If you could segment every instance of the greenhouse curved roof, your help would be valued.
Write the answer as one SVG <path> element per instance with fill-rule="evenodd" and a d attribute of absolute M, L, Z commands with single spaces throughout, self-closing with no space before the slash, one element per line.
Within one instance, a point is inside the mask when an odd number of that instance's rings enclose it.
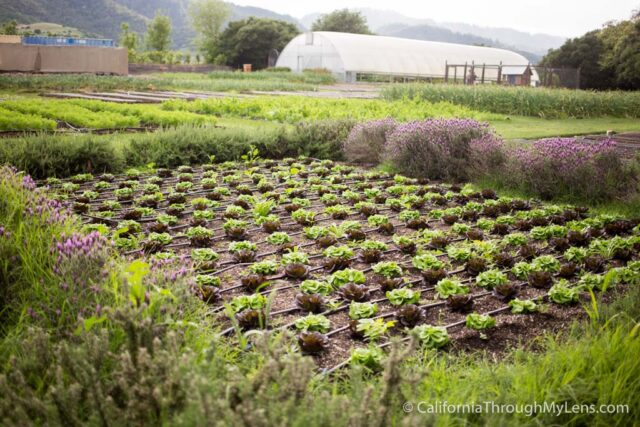
<path fill-rule="evenodd" d="M 301 71 L 308 68 L 326 68 L 334 72 L 379 73 L 399 75 L 428 76 L 445 76 L 445 63 L 454 64 L 461 64 L 474 62 L 476 66 L 483 64 L 527 65 L 529 61 L 523 56 L 517 53 L 503 49 L 381 36 L 330 32 L 314 32 L 298 35 L 285 47 L 277 61 L 277 66 L 288 67 L 295 71 Z"/>

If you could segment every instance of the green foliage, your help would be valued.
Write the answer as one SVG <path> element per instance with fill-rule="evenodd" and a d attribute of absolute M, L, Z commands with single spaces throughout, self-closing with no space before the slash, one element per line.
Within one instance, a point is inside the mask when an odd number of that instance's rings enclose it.
<path fill-rule="evenodd" d="M 427 325 L 419 325 L 413 328 L 412 332 L 417 338 L 421 345 L 427 348 L 440 348 L 446 346 L 450 341 L 446 328 L 437 326 Z"/>
<path fill-rule="evenodd" d="M 245 64 L 252 64 L 254 69 L 262 69 L 267 67 L 268 53 L 273 49 L 281 51 L 289 41 L 295 37 L 299 32 L 298 28 L 294 24 L 279 20 L 253 17 L 244 20 L 230 22 L 217 39 L 214 52 L 215 57 L 223 57 L 227 65 L 238 68 Z"/>
<path fill-rule="evenodd" d="M 252 295 L 240 295 L 233 298 L 230 303 L 230 306 L 235 313 L 238 313 L 244 310 L 250 309 L 253 310 L 257 310 L 261 309 L 265 307 L 267 303 L 267 299 L 265 296 L 258 294 L 254 294 Z"/>
<path fill-rule="evenodd" d="M 154 51 L 163 52 L 167 51 L 171 43 L 171 32 L 172 30 L 170 17 L 157 13 L 153 19 L 147 26 L 147 32 L 145 37 L 145 41 L 148 49 Z"/>
<path fill-rule="evenodd" d="M 565 280 L 562 279 L 557 282 L 549 289 L 548 293 L 549 299 L 553 302 L 557 304 L 569 304 L 577 302 L 579 298 L 580 292 L 580 287 L 574 287 Z"/>
<path fill-rule="evenodd" d="M 386 296 L 392 305 L 397 306 L 408 304 L 414 304 L 419 302 L 421 296 L 420 292 L 416 291 L 406 288 L 398 288 L 386 292 Z"/>
<path fill-rule="evenodd" d="M 331 285 L 334 289 L 339 288 L 343 286 L 348 283 L 364 284 L 366 279 L 363 272 L 355 269 L 346 269 L 337 271 L 330 276 L 328 280 Z"/>
<path fill-rule="evenodd" d="M 320 121 L 320 123 L 310 123 L 306 125 L 324 128 L 322 134 L 329 132 L 335 124 L 330 122 L 323 125 L 322 121 L 337 120 L 345 121 L 345 126 L 351 123 L 348 129 L 335 129 L 334 132 L 344 133 L 341 145 L 346 140 L 350 130 L 355 125 L 354 120 L 362 121 L 380 119 L 392 116 L 400 122 L 429 118 L 445 118 L 462 117 L 483 120 L 502 120 L 503 116 L 484 113 L 443 101 L 425 102 L 418 99 L 378 100 L 315 98 L 296 96 L 282 97 L 263 96 L 259 97 L 238 99 L 227 97 L 201 99 L 193 101 L 175 100 L 164 101 L 162 108 L 171 111 L 187 111 L 218 116 L 228 116 L 267 120 L 295 124 L 306 121 L 311 122 Z"/>
<path fill-rule="evenodd" d="M 320 294 L 325 296 L 331 293 L 333 289 L 329 283 L 323 281 L 313 280 L 304 280 L 300 285 L 300 290 L 307 294 Z"/>
<path fill-rule="evenodd" d="M 416 268 L 422 271 L 429 270 L 437 270 L 445 267 L 444 262 L 438 259 L 435 255 L 431 254 L 422 254 L 416 256 L 412 258 L 412 265 Z"/>
<path fill-rule="evenodd" d="M 435 288 L 436 292 L 441 299 L 445 299 L 452 295 L 468 294 L 469 288 L 458 281 L 454 279 L 445 278 L 441 280 L 436 284 Z"/>
<path fill-rule="evenodd" d="M 370 347 L 368 348 L 357 348 L 353 350 L 349 359 L 351 364 L 358 365 L 367 368 L 368 370 L 375 371 L 379 370 L 382 366 L 382 362 L 384 354 L 379 348 L 375 347 Z"/>
<path fill-rule="evenodd" d="M 188 11 L 191 24 L 197 35 L 196 41 L 200 52 L 203 53 L 206 62 L 213 63 L 216 55 L 216 44 L 225 20 L 230 16 L 230 10 L 227 4 L 220 0 L 194 0 L 189 3 Z"/>
<path fill-rule="evenodd" d="M 341 32 L 359 34 L 372 34 L 372 33 L 367 24 L 366 18 L 358 11 L 351 11 L 345 8 L 346 9 L 336 10 L 330 13 L 320 16 L 312 25 L 312 31 L 320 31 Z"/>
<path fill-rule="evenodd" d="M 313 331 L 323 333 L 325 333 L 329 331 L 331 327 L 331 323 L 329 319 L 322 315 L 311 314 L 300 318 L 295 321 L 295 326 L 297 330 L 302 331 Z"/>
<path fill-rule="evenodd" d="M 538 305 L 532 300 L 521 300 L 516 298 L 508 302 L 509 307 L 511 307 L 511 312 L 514 314 L 532 313 L 538 311 L 539 309 Z"/>
<path fill-rule="evenodd" d="M 479 273 L 476 279 L 476 284 L 481 287 L 487 289 L 492 289 L 499 285 L 507 283 L 508 281 L 507 275 L 496 269 L 492 269 Z"/>
<path fill-rule="evenodd" d="M 373 317 L 378 311 L 378 305 L 374 303 L 364 302 L 361 303 L 357 302 L 351 302 L 349 308 L 349 318 L 356 320 Z"/>
<path fill-rule="evenodd" d="M 376 264 L 372 266 L 372 270 L 376 273 L 386 278 L 395 278 L 403 276 L 403 271 L 401 267 L 395 262 L 389 261 L 384 261 Z"/>
<path fill-rule="evenodd" d="M 395 325 L 395 321 L 386 321 L 382 318 L 378 318 L 374 319 L 365 318 L 357 321 L 356 330 L 362 334 L 366 340 L 371 341 L 375 341 L 386 335 L 389 330 Z"/>
<path fill-rule="evenodd" d="M 466 316 L 465 324 L 468 328 L 478 330 L 482 330 L 489 329 L 495 327 L 496 323 L 495 318 L 489 315 L 485 315 L 476 313 L 472 313 Z"/>

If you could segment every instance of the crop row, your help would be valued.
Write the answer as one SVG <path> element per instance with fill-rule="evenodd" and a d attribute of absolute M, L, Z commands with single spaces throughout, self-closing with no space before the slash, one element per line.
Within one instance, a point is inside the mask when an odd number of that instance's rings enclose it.
<path fill-rule="evenodd" d="M 91 129 L 118 129 L 143 125 L 166 126 L 176 126 L 180 124 L 190 124 L 199 125 L 207 123 L 215 123 L 215 118 L 188 112 L 166 112 L 156 105 L 130 105 L 99 101 L 79 100 L 62 100 L 31 98 L 0 101 L 0 107 L 3 113 L 0 125 L 0 130 L 28 130 L 55 129 L 56 120 L 75 127 Z"/>
<path fill-rule="evenodd" d="M 290 159 L 280 162 L 255 160 L 249 152 L 241 169 L 236 163 L 208 164 L 199 169 L 183 166 L 174 171 L 159 168 L 151 175 L 132 170 L 121 177 L 78 175 L 65 182 L 53 178 L 47 182 L 61 198 L 73 202 L 73 208 L 87 219 L 86 230 L 106 234 L 124 253 L 188 266 L 196 294 L 220 313 L 224 333 L 263 327 L 297 330 L 301 351 L 315 355 L 320 367 L 330 368 L 346 358 L 372 366 L 392 335 L 416 335 L 425 346 L 441 347 L 454 338 L 458 326 L 484 331 L 496 325 L 494 315 L 534 313 L 549 302 L 559 305 L 576 303 L 586 290 L 602 291 L 617 284 L 638 281 L 639 273 L 640 226 L 633 222 L 605 215 L 589 216 L 585 209 L 557 206 L 539 206 L 529 201 L 499 197 L 491 190 L 477 191 L 467 186 L 437 184 L 310 159 Z"/>
<path fill-rule="evenodd" d="M 286 123 L 295 123 L 307 120 L 343 119 L 366 120 L 394 117 L 398 121 L 416 120 L 432 117 L 461 117 L 482 120 L 502 120 L 503 116 L 474 110 L 461 106 L 457 106 L 442 100 L 435 102 L 415 100 L 406 100 L 388 101 L 376 99 L 365 100 L 355 99 L 336 99 L 312 98 L 296 96 L 278 97 L 259 96 L 259 97 L 238 99 L 229 97 L 202 99 L 193 101 L 173 100 L 162 103 L 164 109 L 172 111 L 188 111 L 218 116 L 240 117 L 276 121 Z"/>
<path fill-rule="evenodd" d="M 578 90 L 517 87 L 508 87 L 485 85 L 468 86 L 457 85 L 412 84 L 391 86 L 383 89 L 382 96 L 389 100 L 418 99 L 434 103 L 444 101 L 477 110 L 503 114 L 541 117 L 546 118 L 559 118 L 574 117 L 578 118 L 611 116 L 616 117 L 640 117 L 640 93 L 618 91 L 598 92 Z"/>

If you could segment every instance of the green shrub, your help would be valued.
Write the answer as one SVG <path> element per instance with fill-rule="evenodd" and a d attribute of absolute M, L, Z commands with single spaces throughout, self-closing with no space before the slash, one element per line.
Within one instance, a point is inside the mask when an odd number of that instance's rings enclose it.
<path fill-rule="evenodd" d="M 30 174 L 35 178 L 43 178 L 51 176 L 63 177 L 86 172 L 121 172 L 124 168 L 125 161 L 120 152 L 112 141 L 108 138 L 90 135 L 62 136 L 46 134 L 7 139 L 0 142 L 0 164 L 10 164 Z"/>

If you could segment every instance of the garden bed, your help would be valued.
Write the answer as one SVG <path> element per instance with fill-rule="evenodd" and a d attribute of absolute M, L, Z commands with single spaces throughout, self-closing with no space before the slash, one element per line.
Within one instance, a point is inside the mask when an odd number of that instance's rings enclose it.
<path fill-rule="evenodd" d="M 81 174 L 66 180 L 51 179 L 44 182 L 86 220 L 86 230 L 108 235 L 124 256 L 161 263 L 176 260 L 181 268 L 176 274 L 193 275 L 193 293 L 209 305 L 223 335 L 234 337 L 237 332 L 263 328 L 295 331 L 300 350 L 313 356 L 319 367 L 329 373 L 351 361 L 376 369 L 393 336 L 408 342 L 413 337 L 427 348 L 486 349 L 496 355 L 517 340 L 527 341 L 545 331 L 559 331 L 583 312 L 579 302 L 589 300 L 589 291 L 603 292 L 617 286 L 621 290 L 640 275 L 638 222 L 607 216 L 597 216 L 580 207 L 544 205 L 534 201 L 500 197 L 492 190 L 405 178 L 333 162 L 308 159 L 261 160 L 250 150 L 242 163 L 226 163 L 142 172 L 132 169 L 122 176 Z"/>

